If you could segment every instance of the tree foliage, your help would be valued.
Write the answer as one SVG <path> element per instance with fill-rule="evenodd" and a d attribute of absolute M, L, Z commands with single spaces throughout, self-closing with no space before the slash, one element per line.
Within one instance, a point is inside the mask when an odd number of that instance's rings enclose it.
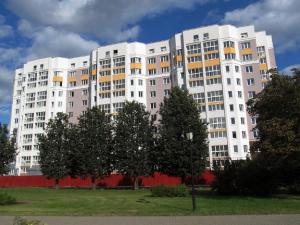
<path fill-rule="evenodd" d="M 165 98 L 160 108 L 161 121 L 160 122 L 160 147 L 157 153 L 159 168 L 160 171 L 169 175 L 180 176 L 183 180 L 187 176 L 191 174 L 191 150 L 193 154 L 193 162 L 195 173 L 199 174 L 206 166 L 206 157 L 208 156 L 207 133 L 207 128 L 200 118 L 196 103 L 194 101 L 187 91 L 184 91 L 177 87 L 176 87 L 171 90 L 170 98 Z M 187 141 L 186 133 L 193 132 L 193 139 L 191 144 L 188 139 Z"/>
<path fill-rule="evenodd" d="M 15 144 L 15 135 L 10 139 L 9 139 L 7 126 L 0 123 L 0 175 L 7 174 L 10 170 L 10 164 L 14 161 L 16 153 Z"/>
<path fill-rule="evenodd" d="M 153 167 L 151 158 L 153 142 L 153 127 L 152 122 L 149 117 L 150 115 L 145 109 L 144 105 L 133 101 L 134 102 L 126 102 L 124 107 L 119 113 L 116 117 L 115 126 L 115 149 L 116 163 L 115 163 L 117 171 L 123 174 L 128 175 L 134 178 L 134 188 L 137 189 L 138 187 L 138 176 L 146 175 L 150 175 Z"/>
<path fill-rule="evenodd" d="M 75 169 L 73 166 L 73 171 L 79 170 L 78 172 L 80 176 L 85 177 L 91 177 L 93 185 L 93 188 L 95 188 L 95 181 L 97 178 L 109 175 L 112 171 L 113 167 L 113 158 L 112 128 L 109 114 L 105 116 L 105 112 L 101 111 L 99 107 L 94 107 L 87 110 L 86 114 L 80 116 L 79 121 L 77 127 L 79 134 L 77 140 L 78 145 L 77 146 L 78 150 L 74 157 L 77 157 L 78 164 Z"/>
<path fill-rule="evenodd" d="M 259 139 L 253 147 L 254 151 L 281 153 L 288 153 L 296 151 L 300 151 L 300 71 L 294 70 L 294 76 L 279 75 L 277 71 L 273 69 L 272 74 L 272 79 L 265 89 L 248 102 L 248 111 L 253 116 L 258 116 L 256 128 L 259 132 Z"/>
<path fill-rule="evenodd" d="M 40 161 L 40 165 L 42 173 L 50 178 L 54 178 L 56 182 L 56 186 L 58 187 L 59 180 L 69 175 L 69 171 L 67 159 L 68 151 L 69 150 L 68 145 L 68 134 L 69 130 L 68 123 L 68 115 L 61 113 L 57 113 L 57 115 L 54 119 L 50 119 L 45 130 L 45 134 L 42 134 L 39 138 Z"/>

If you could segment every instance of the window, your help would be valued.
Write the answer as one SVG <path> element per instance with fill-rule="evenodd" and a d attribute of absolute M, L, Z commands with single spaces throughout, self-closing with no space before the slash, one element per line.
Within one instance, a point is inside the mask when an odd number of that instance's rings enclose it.
<path fill-rule="evenodd" d="M 88 80 L 81 80 L 81 84 L 84 85 L 88 85 Z"/>
<path fill-rule="evenodd" d="M 226 126 L 225 117 L 217 117 L 213 118 L 210 118 L 209 120 L 209 124 L 210 128 L 216 129 L 219 128 L 226 128 Z"/>
<path fill-rule="evenodd" d="M 117 57 L 113 59 L 113 63 L 115 67 L 120 67 L 125 66 L 125 57 L 124 56 L 122 57 Z"/>
<path fill-rule="evenodd" d="M 228 145 L 213 145 L 215 146 L 211 146 L 212 156 L 213 157 L 227 157 L 228 155 Z"/>
<path fill-rule="evenodd" d="M 68 104 L 69 108 L 73 108 L 74 104 L 73 102 L 69 102 Z"/>
<path fill-rule="evenodd" d="M 254 78 L 250 78 L 248 79 L 247 80 L 247 85 L 249 86 L 253 86 L 254 84 Z"/>
<path fill-rule="evenodd" d="M 165 84 L 165 85 L 170 83 L 170 79 L 168 78 L 163 78 L 163 84 Z"/>
<path fill-rule="evenodd" d="M 155 50 L 153 49 L 149 49 L 149 53 L 152 53 L 150 54 L 155 53 Z"/>
<path fill-rule="evenodd" d="M 169 61 L 169 56 L 168 55 L 164 55 L 160 57 L 160 61 L 163 62 Z"/>
<path fill-rule="evenodd" d="M 87 106 L 87 100 L 83 100 L 82 103 L 83 106 Z"/>
<path fill-rule="evenodd" d="M 231 118 L 231 124 L 233 124 L 234 126 L 235 122 L 235 118 Z"/>
<path fill-rule="evenodd" d="M 232 91 L 228 91 L 228 95 L 230 99 L 231 98 L 233 97 Z"/>
<path fill-rule="evenodd" d="M 188 63 L 197 62 L 203 61 L 202 60 L 202 56 L 191 56 L 187 57 L 187 59 Z"/>
<path fill-rule="evenodd" d="M 226 67 L 226 72 L 230 72 L 230 66 L 226 66 L 225 69 Z"/>
<path fill-rule="evenodd" d="M 134 80 L 130 80 L 131 84 L 132 87 L 134 84 Z"/>
<path fill-rule="evenodd" d="M 155 57 L 150 57 L 152 58 L 148 58 L 148 64 L 152 64 L 156 63 L 156 61 Z"/>
<path fill-rule="evenodd" d="M 244 111 L 244 105 L 243 104 L 239 104 L 239 109 L 240 111 Z"/>
<path fill-rule="evenodd" d="M 134 97 L 134 91 L 131 91 L 131 97 Z"/>
<path fill-rule="evenodd" d="M 227 78 L 227 84 L 230 85 L 231 85 L 231 78 Z"/>
<path fill-rule="evenodd" d="M 206 59 L 204 60 L 209 60 L 218 59 L 219 57 L 219 53 L 211 53 L 209 54 L 205 54 L 204 58 Z"/>
<path fill-rule="evenodd" d="M 118 50 L 113 50 L 113 54 L 116 55 L 118 54 Z"/>
<path fill-rule="evenodd" d="M 156 84 L 156 80 L 150 80 L 150 86 L 155 86 Z"/>
<path fill-rule="evenodd" d="M 252 58 L 252 54 L 244 54 L 242 57 L 243 61 L 250 61 L 254 58 Z"/>
<path fill-rule="evenodd" d="M 235 138 L 237 138 L 236 131 L 233 131 L 232 133 L 232 137 Z"/>
<path fill-rule="evenodd" d="M 161 47 L 161 52 L 163 52 L 167 50 L 166 46 L 162 46 L 164 47 Z"/>
<path fill-rule="evenodd" d="M 149 69 L 148 71 L 149 75 L 156 75 L 156 69 Z"/>
<path fill-rule="evenodd" d="M 205 93 L 203 92 L 199 93 L 192 94 L 192 96 L 193 98 L 196 103 L 205 103 Z"/>
<path fill-rule="evenodd" d="M 167 97 L 170 95 L 170 90 L 169 89 L 165 89 L 164 92 L 164 96 Z"/>
<path fill-rule="evenodd" d="M 74 116 L 73 112 L 69 112 L 68 115 L 70 118 Z"/>
<path fill-rule="evenodd" d="M 74 97 L 74 91 L 70 91 L 69 93 L 69 97 Z"/>
<path fill-rule="evenodd" d="M 261 64 L 266 64 L 267 63 L 266 58 L 261 58 L 259 59 L 260 63 Z"/>
<path fill-rule="evenodd" d="M 188 55 L 193 54 L 200 54 L 201 52 L 201 45 L 199 42 L 198 44 L 194 44 L 188 45 L 186 46 L 187 50 L 187 53 Z"/>
<path fill-rule="evenodd" d="M 156 107 L 156 103 L 154 102 L 155 103 L 150 103 L 150 105 L 151 109 L 155 109 Z"/>
<path fill-rule="evenodd" d="M 251 123 L 252 125 L 256 125 L 257 122 L 257 118 L 255 117 L 251 117 Z"/>
<path fill-rule="evenodd" d="M 246 131 L 242 131 L 242 138 L 247 138 L 246 133 Z"/>
<path fill-rule="evenodd" d="M 206 84 L 209 85 L 221 84 L 222 83 L 222 79 L 220 78 L 211 78 L 206 80 Z"/>
<path fill-rule="evenodd" d="M 150 93 L 150 97 L 155 98 L 156 96 L 156 91 L 151 91 Z"/>
<path fill-rule="evenodd" d="M 226 54 L 225 55 L 225 60 L 232 60 L 236 59 L 236 54 L 234 53 L 228 53 Z"/>
<path fill-rule="evenodd" d="M 60 100 L 58 103 L 58 107 L 62 107 L 62 102 Z"/>
<path fill-rule="evenodd" d="M 224 104 L 212 104 L 208 105 L 209 112 L 210 111 L 215 111 L 224 110 Z"/>
<path fill-rule="evenodd" d="M 133 57 L 129 60 L 131 60 L 131 63 L 141 63 L 141 58 L 139 57 Z"/>
<path fill-rule="evenodd" d="M 241 85 L 241 81 L 240 78 L 236 78 L 236 81 L 237 85 Z"/>
<path fill-rule="evenodd" d="M 242 92 L 240 91 L 236 92 L 238 93 L 238 97 L 241 98 L 242 98 Z"/>
<path fill-rule="evenodd" d="M 143 91 L 139 91 L 139 93 L 138 91 L 139 97 L 143 97 Z"/>
<path fill-rule="evenodd" d="M 205 67 L 206 72 L 206 76 L 212 76 L 221 75 L 221 69 L 220 65 L 213 65 L 215 66 L 211 66 Z"/>
<path fill-rule="evenodd" d="M 218 41 L 216 40 L 212 41 L 204 42 L 203 44 L 204 52 L 206 52 L 218 50 Z"/>
<path fill-rule="evenodd" d="M 87 89 L 83 89 L 85 90 L 82 90 L 82 95 L 86 96 L 88 94 L 88 90 Z"/>
<path fill-rule="evenodd" d="M 193 87 L 204 86 L 204 81 L 202 80 L 198 80 L 194 81 L 190 81 L 189 83 L 190 87 Z"/>
<path fill-rule="evenodd" d="M 247 73 L 253 73 L 253 66 L 246 66 L 245 68 Z"/>
<path fill-rule="evenodd" d="M 244 125 L 245 123 L 245 119 L 246 118 L 242 117 L 239 119 L 241 120 L 241 124 Z"/>
<path fill-rule="evenodd" d="M 241 48 L 244 49 L 252 47 L 251 46 L 250 42 L 244 42 L 242 43 L 241 44 Z"/>
<path fill-rule="evenodd" d="M 243 145 L 243 148 L 245 153 L 248 152 L 248 145 Z"/>
<path fill-rule="evenodd" d="M 241 38 L 247 38 L 248 37 L 248 33 L 246 31 L 245 33 L 241 33 Z"/>
<path fill-rule="evenodd" d="M 255 91 L 249 91 L 248 94 L 248 98 L 252 98 L 255 97 L 255 93 L 256 95 Z"/>
<path fill-rule="evenodd" d="M 143 85 L 143 80 L 139 79 L 138 81 L 138 85 L 141 86 Z"/>
<path fill-rule="evenodd" d="M 136 69 L 131 69 L 131 75 L 136 75 L 141 74 L 141 69 L 138 69 L 134 68 Z"/>
<path fill-rule="evenodd" d="M 236 145 L 234 145 L 234 152 L 237 153 L 238 153 L 238 146 Z"/>
<path fill-rule="evenodd" d="M 225 41 L 224 44 L 224 48 L 234 48 L 235 46 L 233 41 Z"/>
<path fill-rule="evenodd" d="M 169 73 L 169 67 L 162 67 L 161 69 L 161 73 Z"/>
<path fill-rule="evenodd" d="M 207 92 L 207 96 L 208 102 L 212 102 L 223 101 L 223 94 L 222 90 L 218 90 L 220 91 L 215 91 Z"/>
<path fill-rule="evenodd" d="M 195 41 L 199 41 L 199 35 L 193 35 L 193 40 Z"/>
<path fill-rule="evenodd" d="M 238 74 L 239 70 L 239 66 L 235 66 L 235 72 L 237 72 Z"/>
<path fill-rule="evenodd" d="M 227 136 L 227 135 L 226 131 L 213 131 L 215 132 L 210 132 L 210 138 L 226 138 Z"/>
<path fill-rule="evenodd" d="M 234 105 L 232 104 L 229 105 L 230 111 L 234 111 Z"/>
<path fill-rule="evenodd" d="M 205 40 L 209 39 L 209 33 L 204 33 L 203 36 L 204 41 Z"/>

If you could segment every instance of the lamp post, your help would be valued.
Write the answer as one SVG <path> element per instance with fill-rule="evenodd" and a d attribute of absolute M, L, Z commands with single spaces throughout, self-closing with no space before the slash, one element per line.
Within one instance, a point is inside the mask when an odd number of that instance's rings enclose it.
<path fill-rule="evenodd" d="M 194 173 L 193 156 L 193 148 L 192 144 L 193 138 L 193 134 L 194 133 L 190 132 L 186 134 L 186 136 L 190 143 L 190 155 L 191 171 L 191 176 L 192 192 L 192 201 L 193 211 L 197 210 L 196 209 L 196 203 L 195 194 L 194 177 Z"/>

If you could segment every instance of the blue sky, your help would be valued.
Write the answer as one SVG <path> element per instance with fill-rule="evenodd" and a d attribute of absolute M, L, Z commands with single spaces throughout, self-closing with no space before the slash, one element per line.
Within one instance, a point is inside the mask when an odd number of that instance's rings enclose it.
<path fill-rule="evenodd" d="M 86 54 L 93 48 L 99 45 L 121 41 L 131 41 L 152 42 L 167 39 L 177 32 L 187 29 L 205 25 L 218 24 L 231 24 L 239 26 L 254 24 L 257 30 L 266 30 L 268 34 L 273 35 L 273 41 L 275 46 L 277 63 L 280 70 L 287 72 L 293 67 L 300 67 L 300 0 L 294 0 L 100 0 L 1 0 L 0 5 L 0 123 L 9 123 L 13 74 L 13 70 L 28 60 L 51 56 L 74 57 Z"/>

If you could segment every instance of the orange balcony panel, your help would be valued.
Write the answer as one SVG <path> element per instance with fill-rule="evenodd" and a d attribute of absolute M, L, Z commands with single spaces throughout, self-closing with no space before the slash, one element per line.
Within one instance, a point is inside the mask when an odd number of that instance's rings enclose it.
<path fill-rule="evenodd" d="M 89 79 L 89 75 L 87 74 L 82 75 L 80 76 L 81 80 L 88 80 Z"/>
<path fill-rule="evenodd" d="M 113 69 L 124 69 L 126 67 L 124 66 L 116 66 L 118 67 L 113 67 Z"/>
<path fill-rule="evenodd" d="M 211 60 L 205 61 L 205 65 L 206 67 L 209 66 L 219 65 L 220 63 L 220 59 L 215 59 Z"/>
<path fill-rule="evenodd" d="M 149 69 L 156 69 L 156 64 L 148 64 L 147 67 Z"/>
<path fill-rule="evenodd" d="M 116 75 L 113 75 L 113 80 L 118 80 L 125 79 L 125 74 L 120 74 Z"/>
<path fill-rule="evenodd" d="M 69 77 L 68 80 L 70 82 L 76 82 L 76 77 L 75 76 L 73 77 Z"/>
<path fill-rule="evenodd" d="M 103 71 L 110 71 L 112 69 L 110 68 L 101 68 L 98 70 Z"/>
<path fill-rule="evenodd" d="M 92 70 L 92 75 L 96 75 L 97 74 L 97 70 L 95 69 Z"/>
<path fill-rule="evenodd" d="M 175 61 L 178 61 L 176 62 L 181 61 L 183 60 L 183 59 L 182 55 L 176 55 L 175 57 Z"/>
<path fill-rule="evenodd" d="M 210 76 L 206 77 L 206 81 L 208 79 L 221 78 L 223 76 L 219 75 L 214 75 L 216 76 Z"/>
<path fill-rule="evenodd" d="M 189 57 L 201 56 L 201 53 L 196 53 L 192 54 L 188 54 L 188 58 Z"/>
<path fill-rule="evenodd" d="M 63 81 L 63 77 L 59 76 L 54 76 L 52 80 L 55 82 L 62 82 Z"/>
<path fill-rule="evenodd" d="M 259 64 L 259 70 L 268 70 L 268 68 L 267 64 Z"/>
<path fill-rule="evenodd" d="M 244 48 L 246 49 L 242 49 L 241 52 L 242 55 L 249 54 L 253 54 L 253 52 L 251 48 Z"/>
<path fill-rule="evenodd" d="M 142 66 L 141 63 L 131 63 L 130 66 L 131 69 L 141 69 Z"/>
<path fill-rule="evenodd" d="M 160 62 L 160 66 L 161 68 L 165 67 L 169 67 L 170 65 L 169 61 L 163 61 L 165 62 Z"/>
<path fill-rule="evenodd" d="M 203 63 L 201 62 L 191 62 L 193 63 L 189 63 L 187 67 L 189 69 L 198 68 L 203 67 Z"/>
<path fill-rule="evenodd" d="M 203 77 L 200 77 L 196 78 L 190 78 L 189 81 L 195 81 L 200 80 L 204 80 L 204 78 Z"/>
<path fill-rule="evenodd" d="M 98 81 L 101 82 L 107 82 L 111 80 L 111 76 L 101 76 L 103 77 L 99 77 Z"/>
<path fill-rule="evenodd" d="M 226 47 L 228 48 L 224 48 L 224 54 L 227 54 L 234 53 L 232 54 L 236 53 L 235 48 L 231 47 Z"/>

